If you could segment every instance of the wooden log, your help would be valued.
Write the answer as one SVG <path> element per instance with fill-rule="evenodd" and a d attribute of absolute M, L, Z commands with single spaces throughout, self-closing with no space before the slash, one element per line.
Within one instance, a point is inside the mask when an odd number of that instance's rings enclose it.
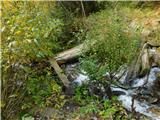
<path fill-rule="evenodd" d="M 83 50 L 83 49 L 87 51 L 87 48 L 85 44 L 80 44 L 80 45 L 65 51 L 57 54 L 55 57 L 51 58 L 49 58 L 49 63 L 50 61 L 51 65 L 54 69 L 60 79 L 66 88 L 67 87 L 69 89 L 70 89 L 70 82 L 67 78 L 67 77 L 63 72 L 63 71 L 60 67 L 59 65 L 67 62 L 80 56 Z M 71 90 L 68 91 L 71 91 L 72 94 L 74 92 Z"/>
<path fill-rule="evenodd" d="M 60 79 L 64 85 L 64 86 L 68 88 L 70 84 L 70 82 L 67 78 L 67 77 L 64 73 L 62 69 L 60 67 L 57 62 L 54 58 L 50 58 L 49 60 L 51 64 L 51 65 L 54 69 Z"/>
<path fill-rule="evenodd" d="M 70 49 L 63 52 L 59 53 L 54 57 L 58 64 L 62 64 L 67 62 L 68 61 L 72 60 L 80 56 L 82 52 L 82 51 L 85 46 L 84 44 L 80 44 L 80 45 Z"/>
<path fill-rule="evenodd" d="M 54 59 L 55 58 L 58 64 L 62 64 L 74 59 L 77 58 L 83 54 L 81 53 L 84 53 L 88 51 L 89 51 L 90 47 L 93 47 L 96 43 L 96 41 L 93 41 L 93 42 L 89 44 L 84 42 L 84 43 L 81 44 L 75 47 L 68 50 L 66 50 L 62 52 L 61 52 L 56 55 L 55 55 Z"/>

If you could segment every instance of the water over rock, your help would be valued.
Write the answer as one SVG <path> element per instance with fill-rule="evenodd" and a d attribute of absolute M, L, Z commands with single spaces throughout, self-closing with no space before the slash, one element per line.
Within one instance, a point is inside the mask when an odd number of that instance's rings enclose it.
<path fill-rule="evenodd" d="M 160 75 L 159 77 L 160 72 L 160 68 L 156 67 L 152 67 L 154 68 L 151 68 L 148 77 L 147 75 L 141 78 L 137 78 L 133 79 L 130 85 L 130 88 L 126 89 L 120 87 L 115 85 L 111 85 L 111 90 L 114 94 L 118 95 L 118 100 L 122 102 L 123 106 L 128 110 L 132 112 L 133 108 L 134 108 L 135 111 L 144 115 L 148 117 L 153 120 L 160 120 Z M 78 73 L 72 83 L 77 83 L 75 84 L 80 85 L 85 84 L 88 80 L 89 82 L 89 78 L 83 70 L 81 71 L 83 72 Z M 101 94 L 102 92 L 106 92 L 104 86 L 99 86 L 95 84 L 95 86 L 90 86 L 90 91 L 93 92 L 98 89 L 99 90 L 97 91 L 102 90 L 99 94 L 104 95 L 106 94 Z M 122 75 L 123 72 L 124 73 L 121 79 L 119 79 L 122 85 L 125 83 L 125 79 L 127 71 L 128 70 L 120 69 L 122 70 L 121 73 L 120 73 L 116 75 L 118 76 Z M 98 88 L 103 88 L 101 89 Z M 123 68 L 125 68 L 124 66 Z"/>
<path fill-rule="evenodd" d="M 124 94 L 119 95 L 118 99 L 120 100 L 125 108 L 130 111 L 134 108 L 135 111 L 145 115 L 154 120 L 159 120 L 160 118 L 160 109 L 159 104 L 160 92 L 160 83 L 159 85 L 160 80 L 158 75 L 160 74 L 160 68 L 156 67 L 153 68 L 152 67 L 148 76 L 147 75 L 141 78 L 137 78 L 133 80 L 132 79 L 131 89 L 127 89 L 118 88 L 114 86 L 112 87 L 112 91 L 120 91 L 124 93 Z M 134 100 L 134 104 L 133 102 Z"/>

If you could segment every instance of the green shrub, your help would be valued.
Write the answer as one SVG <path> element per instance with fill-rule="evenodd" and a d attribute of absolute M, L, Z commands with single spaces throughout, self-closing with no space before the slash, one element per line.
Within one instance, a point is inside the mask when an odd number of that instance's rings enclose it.
<path fill-rule="evenodd" d="M 124 119 L 122 120 L 127 120 L 126 112 L 125 110 L 121 105 L 117 99 L 118 98 L 114 96 L 113 98 L 112 96 L 112 100 L 105 100 L 103 101 L 103 105 L 101 109 L 98 111 L 100 112 L 98 112 L 101 117 L 107 119 L 105 118 L 110 118 L 118 120 Z"/>
<path fill-rule="evenodd" d="M 2 65 L 2 101 L 3 105 L 2 109 L 3 113 L 2 117 L 5 119 L 9 119 L 14 118 L 21 109 L 21 108 L 26 109 L 33 107 L 37 105 L 41 106 L 45 106 L 45 99 L 51 95 L 53 91 L 52 90 L 52 86 L 51 81 L 53 78 L 51 72 L 52 70 L 43 61 L 47 58 L 54 55 L 60 48 L 58 39 L 62 32 L 63 23 L 61 19 L 56 18 L 52 13 L 55 9 L 55 2 L 50 2 L 24 1 L 18 2 L 20 1 L 2 1 L 2 30 L 1 28 L 2 35 L 2 57 L 1 61 Z"/>
<path fill-rule="evenodd" d="M 108 119 L 112 118 L 117 120 L 121 120 L 122 119 L 127 120 L 129 118 L 126 113 L 126 110 L 125 110 L 117 99 L 118 98 L 114 96 L 112 99 L 113 100 L 107 100 L 109 99 L 103 100 L 99 100 L 94 98 L 90 99 L 88 99 L 88 101 L 79 108 L 79 111 L 76 111 L 75 115 L 77 116 L 78 115 L 84 119 L 88 116 L 93 117 L 93 115 L 97 116 L 99 118 L 104 119 Z"/>
<path fill-rule="evenodd" d="M 9 55 L 12 55 L 12 59 L 17 62 L 25 63 L 31 60 L 36 59 L 43 58 L 48 56 L 52 56 L 54 52 L 55 53 L 59 46 L 57 46 L 58 40 L 58 36 L 60 36 L 63 24 L 61 20 L 56 18 L 55 17 L 51 15 L 49 5 L 50 3 L 54 8 L 54 2 L 49 3 L 39 2 L 33 3 L 35 2 L 16 2 L 18 3 L 10 2 L 3 2 L 2 5 L 3 10 L 2 29 L 3 29 L 2 34 L 3 43 L 2 47 L 3 51 L 3 59 L 5 62 L 4 58 L 8 60 Z"/>
<path fill-rule="evenodd" d="M 105 66 L 101 66 L 101 64 L 99 64 L 97 60 L 88 58 L 84 58 L 86 59 L 82 59 L 81 64 L 81 70 L 82 68 L 85 72 L 86 70 L 86 73 L 89 77 L 91 81 L 98 80 L 102 79 L 106 72 L 106 67 Z"/>
<path fill-rule="evenodd" d="M 37 69 L 33 68 L 33 69 L 29 71 L 25 71 L 29 73 L 28 78 L 26 82 L 27 96 L 30 96 L 28 100 L 27 99 L 27 104 L 30 103 L 31 103 L 32 106 L 34 103 L 34 106 L 44 107 L 45 106 L 46 98 L 50 96 L 51 96 L 52 92 L 53 92 L 52 90 L 52 86 L 51 82 L 52 84 L 53 78 L 51 76 L 51 71 L 49 67 L 46 67 L 46 68 L 42 70 L 41 68 L 40 71 Z M 23 109 L 25 108 L 23 107 L 22 107 Z M 30 108 L 32 107 L 31 105 Z"/>
<path fill-rule="evenodd" d="M 89 90 L 87 85 L 82 85 L 84 86 L 78 86 L 75 90 L 75 96 L 73 98 L 75 102 L 81 105 L 85 105 L 89 103 L 94 97 L 95 99 L 95 96 L 90 96 L 89 94 Z"/>
<path fill-rule="evenodd" d="M 104 10 L 89 17 L 88 22 L 90 29 L 87 33 L 86 42 L 90 47 L 90 51 L 89 53 L 91 58 L 94 59 L 98 60 L 98 61 L 102 66 L 106 66 L 108 70 L 108 72 L 112 72 L 117 70 L 120 66 L 124 64 L 128 64 L 137 56 L 140 40 L 140 34 L 139 29 L 132 29 L 129 25 L 128 21 L 129 21 L 122 13 L 115 10 Z"/>

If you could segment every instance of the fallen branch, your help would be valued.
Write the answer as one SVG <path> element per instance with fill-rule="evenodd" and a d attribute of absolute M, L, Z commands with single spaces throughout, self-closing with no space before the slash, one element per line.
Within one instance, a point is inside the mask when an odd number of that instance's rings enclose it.
<path fill-rule="evenodd" d="M 64 85 L 64 86 L 68 88 L 70 83 L 68 79 L 67 80 L 67 76 L 63 73 L 63 71 L 60 67 L 57 62 L 54 58 L 50 58 L 49 60 L 51 64 L 51 65 L 54 69 L 60 79 Z"/>

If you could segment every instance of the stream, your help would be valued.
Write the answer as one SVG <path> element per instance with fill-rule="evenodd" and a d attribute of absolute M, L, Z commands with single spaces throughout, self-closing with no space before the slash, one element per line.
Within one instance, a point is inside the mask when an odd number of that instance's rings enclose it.
<path fill-rule="evenodd" d="M 112 91 L 120 91 L 124 93 L 123 95 L 119 95 L 118 100 L 119 98 L 120 102 L 121 100 L 123 105 L 127 110 L 132 111 L 132 104 L 133 96 L 140 94 L 141 100 L 140 98 L 134 99 L 134 104 L 133 106 L 136 112 L 138 112 L 152 119 L 153 120 L 160 120 L 160 105 L 159 103 L 155 104 L 151 104 L 155 101 L 157 102 L 158 101 L 156 97 L 158 96 L 151 95 L 155 92 L 159 93 L 158 92 L 160 91 L 152 91 L 155 90 L 151 87 L 155 87 L 156 75 L 158 73 L 160 73 L 160 68 L 155 67 L 151 69 L 148 78 L 148 82 L 145 84 L 147 77 L 148 76 L 146 76 L 142 78 L 138 78 L 133 80 L 131 87 L 135 88 L 134 89 L 130 89 L 126 90 L 121 88 L 116 87 L 111 87 L 112 89 Z M 142 90 L 138 89 L 142 86 L 144 86 L 140 89 Z"/>
<path fill-rule="evenodd" d="M 118 96 L 118 100 L 122 102 L 122 104 L 127 110 L 132 112 L 134 109 L 134 111 L 144 115 L 150 119 L 153 120 L 160 120 L 160 97 L 160 84 L 157 82 L 160 82 L 160 81 L 157 77 L 156 79 L 156 75 L 160 73 L 160 68 L 156 67 L 152 67 L 154 68 L 151 68 L 148 76 L 147 75 L 141 78 L 139 78 L 133 79 L 131 83 L 129 88 L 127 89 L 122 88 L 115 85 L 111 85 L 111 89 L 113 93 L 115 92 L 119 93 Z M 75 64 L 70 64 L 66 66 L 66 73 L 68 76 L 68 77 L 72 82 L 74 84 L 80 85 L 85 84 L 86 81 L 89 81 L 89 77 L 87 76 L 86 72 L 82 70 L 81 72 L 75 72 L 75 67 L 77 66 L 76 62 Z M 126 82 L 125 81 L 126 74 L 123 75 L 119 81 L 122 85 Z"/>

